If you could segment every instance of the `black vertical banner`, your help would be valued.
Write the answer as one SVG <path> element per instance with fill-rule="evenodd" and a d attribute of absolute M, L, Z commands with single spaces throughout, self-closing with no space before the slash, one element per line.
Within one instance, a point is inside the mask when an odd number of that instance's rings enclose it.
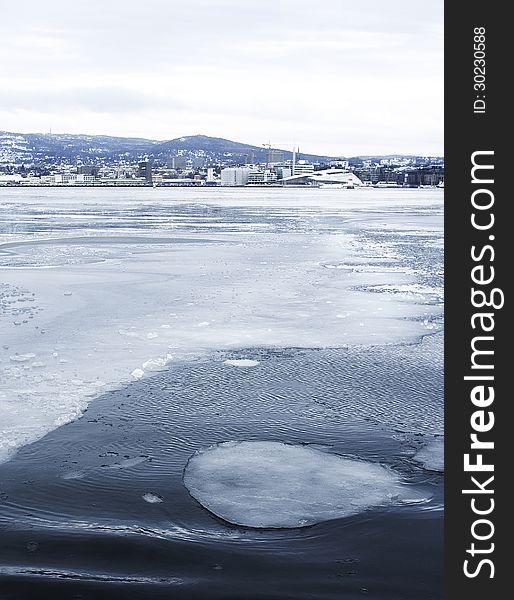
<path fill-rule="evenodd" d="M 513 205 L 512 192 L 507 194 L 506 181 L 509 171 L 506 164 L 507 157 L 502 140 L 512 128 L 512 121 L 506 108 L 510 74 L 510 25 L 504 2 L 470 0 L 464 3 L 446 2 L 445 15 L 445 247 L 446 295 L 445 400 L 446 414 L 445 437 L 446 481 L 445 544 L 446 599 L 490 600 L 508 595 L 510 573 L 507 569 L 507 554 L 511 552 L 506 534 L 505 505 L 513 504 L 505 492 L 511 469 L 506 468 L 511 452 L 506 442 L 512 392 L 507 387 L 507 361 L 510 354 L 508 330 L 510 299 L 504 291 L 512 268 L 507 263 L 512 253 L 509 242 L 514 232 L 509 230 L 508 205 Z"/>

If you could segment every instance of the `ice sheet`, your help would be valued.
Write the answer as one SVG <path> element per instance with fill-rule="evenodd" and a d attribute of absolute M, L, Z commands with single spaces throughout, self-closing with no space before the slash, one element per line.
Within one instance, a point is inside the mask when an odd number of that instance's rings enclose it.
<path fill-rule="evenodd" d="M 174 361 L 195 359 L 214 350 L 263 347 L 344 347 L 350 345 L 409 343 L 440 329 L 441 307 L 431 303 L 430 286 L 439 291 L 440 283 L 431 280 L 431 261 L 413 265 L 400 243 L 404 230 L 416 226 L 426 241 L 437 242 L 442 233 L 441 194 L 432 192 L 321 190 L 137 190 L 14 190 L 2 191 L 0 244 L 0 338 L 0 460 L 52 429 L 79 417 L 93 397 L 164 368 L 173 368 Z M 416 289 L 423 284 L 423 293 L 397 294 L 390 290 Z M 327 266 L 357 264 L 360 269 L 327 268 Z M 395 235 L 383 237 L 384 222 Z"/>
<path fill-rule="evenodd" d="M 378 464 L 350 459 L 309 447 L 264 441 L 251 442 L 240 441 L 220 443 L 198 452 L 189 460 L 184 472 L 184 483 L 190 493 L 199 503 L 217 516 L 233 524 L 259 528 L 291 528 L 308 526 L 324 521 L 342 518 L 357 514 L 370 508 L 400 503 L 420 502 L 426 499 L 422 494 L 404 484 L 398 474 Z"/>

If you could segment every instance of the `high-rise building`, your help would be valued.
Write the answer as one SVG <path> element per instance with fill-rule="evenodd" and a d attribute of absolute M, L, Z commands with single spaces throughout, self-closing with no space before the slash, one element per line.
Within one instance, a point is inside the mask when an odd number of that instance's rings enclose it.
<path fill-rule="evenodd" d="M 221 170 L 221 186 L 242 186 L 247 184 L 250 176 L 251 169 L 247 167 L 230 167 Z"/>
<path fill-rule="evenodd" d="M 282 163 L 284 160 L 284 155 L 283 151 L 279 150 L 270 149 L 268 152 L 268 164 L 273 164 Z"/>
<path fill-rule="evenodd" d="M 186 157 L 184 156 L 169 156 L 167 162 L 167 167 L 170 169 L 184 169 L 188 168 L 188 161 Z"/>
<path fill-rule="evenodd" d="M 138 164 L 138 177 L 146 179 L 147 183 L 152 183 L 152 163 L 147 160 L 145 161 L 140 161 Z"/>
<path fill-rule="evenodd" d="M 88 175 L 96 176 L 98 174 L 98 170 L 99 170 L 97 166 L 89 165 L 84 165 L 82 164 L 77 166 L 77 174 Z"/>

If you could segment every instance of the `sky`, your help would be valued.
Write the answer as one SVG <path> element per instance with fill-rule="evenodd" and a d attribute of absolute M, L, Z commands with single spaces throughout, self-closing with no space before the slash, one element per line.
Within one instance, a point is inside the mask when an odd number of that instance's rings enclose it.
<path fill-rule="evenodd" d="M 443 155 L 443 0 L 320 0 L 256 0 L 252 2 L 237 0 L 90 0 L 81 3 L 68 0 L 0 0 L 0 131 L 102 134 L 163 140 L 198 134 L 216 136 L 254 145 L 270 144 L 283 149 L 298 145 L 302 152 L 330 155 L 395 154 Z"/>

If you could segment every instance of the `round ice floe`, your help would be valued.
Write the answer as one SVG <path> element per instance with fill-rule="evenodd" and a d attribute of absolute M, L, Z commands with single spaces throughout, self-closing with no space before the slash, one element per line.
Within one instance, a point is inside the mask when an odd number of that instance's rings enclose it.
<path fill-rule="evenodd" d="M 443 472 L 444 470 L 444 440 L 440 439 L 437 439 L 430 442 L 415 454 L 413 458 L 417 462 L 425 469 L 434 471 Z"/>
<path fill-rule="evenodd" d="M 229 359 L 224 361 L 224 364 L 227 365 L 239 367 L 253 367 L 259 364 L 259 361 L 247 359 Z"/>
<path fill-rule="evenodd" d="M 350 459 L 309 447 L 267 441 L 247 442 L 223 442 L 195 453 L 188 462 L 184 472 L 184 483 L 189 492 L 200 504 L 219 517 L 231 523 L 258 528 L 296 528 L 356 514 L 372 507 L 382 506 L 397 502 L 419 502 L 426 499 L 405 485 L 396 473 L 378 464 Z"/>

